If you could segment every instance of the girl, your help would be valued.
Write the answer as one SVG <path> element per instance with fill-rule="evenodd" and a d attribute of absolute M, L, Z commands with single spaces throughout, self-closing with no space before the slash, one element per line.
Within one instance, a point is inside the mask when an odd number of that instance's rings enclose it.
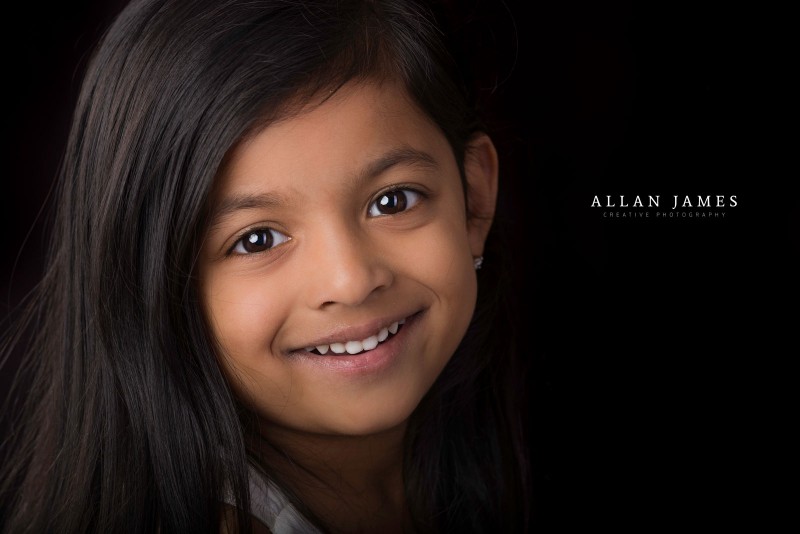
<path fill-rule="evenodd" d="M 49 266 L 20 331 L 30 332 L 25 369 L 31 376 L 26 408 L 3 471 L 2 492 L 8 532 L 520 532 L 526 528 L 526 469 L 515 368 L 496 239 L 490 235 L 499 177 L 495 147 L 482 129 L 428 9 L 411 0 L 193 0 L 141 0 L 127 7 L 108 30 L 87 70 L 63 165 Z"/>

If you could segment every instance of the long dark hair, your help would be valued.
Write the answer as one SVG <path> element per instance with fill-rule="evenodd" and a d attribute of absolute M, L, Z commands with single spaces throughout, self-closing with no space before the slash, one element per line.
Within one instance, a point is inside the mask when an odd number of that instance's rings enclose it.
<path fill-rule="evenodd" d="M 29 385 L 0 481 L 7 530 L 13 532 L 218 532 L 221 502 L 227 487 L 239 505 L 238 526 L 248 525 L 248 438 L 241 408 L 222 376 L 200 308 L 192 269 L 205 228 L 208 193 L 227 152 L 243 137 L 290 113 L 312 96 L 358 79 L 400 80 L 416 104 L 443 130 L 462 169 L 468 141 L 482 128 L 429 9 L 412 0 L 209 0 L 175 1 L 136 0 L 121 13 L 106 34 L 87 69 L 62 166 L 52 242 L 45 275 L 13 339 L 27 344 L 22 373 Z M 525 464 L 511 339 L 498 237 L 489 236 L 486 267 L 480 274 L 477 312 L 462 344 L 409 422 L 404 467 L 406 494 L 417 530 L 439 532 L 523 531 L 526 520 Z"/>

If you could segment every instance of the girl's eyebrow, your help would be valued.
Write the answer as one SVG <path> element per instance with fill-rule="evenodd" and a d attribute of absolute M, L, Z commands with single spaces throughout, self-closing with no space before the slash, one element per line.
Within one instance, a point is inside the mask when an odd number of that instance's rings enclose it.
<path fill-rule="evenodd" d="M 405 146 L 390 150 L 375 160 L 369 163 L 361 170 L 356 175 L 356 185 L 364 185 L 370 180 L 378 176 L 386 171 L 390 168 L 397 165 L 417 165 L 428 168 L 432 170 L 437 170 L 439 166 L 435 158 L 426 152 Z"/>
<path fill-rule="evenodd" d="M 275 193 L 268 193 L 252 194 L 248 193 L 246 194 L 238 194 L 227 197 L 218 203 L 212 211 L 210 219 L 210 226 L 215 227 L 223 219 L 235 212 L 241 210 L 258 209 L 262 209 L 280 206 L 287 203 L 284 197 Z"/>
<path fill-rule="evenodd" d="M 439 166 L 435 158 L 426 152 L 408 147 L 401 147 L 389 151 L 368 164 L 355 175 L 355 185 L 359 187 L 393 167 L 399 165 L 413 166 L 418 165 L 435 171 Z M 211 213 L 210 226 L 214 227 L 223 219 L 231 214 L 240 210 L 276 208 L 287 203 L 286 198 L 278 193 L 270 192 L 255 194 L 234 194 L 220 201 Z"/>

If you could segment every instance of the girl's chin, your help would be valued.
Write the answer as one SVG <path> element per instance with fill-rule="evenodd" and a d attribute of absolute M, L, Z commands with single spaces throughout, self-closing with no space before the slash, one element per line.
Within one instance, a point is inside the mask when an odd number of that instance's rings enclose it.
<path fill-rule="evenodd" d="M 341 436 L 359 436 L 363 437 L 390 432 L 399 428 L 404 428 L 413 410 L 404 411 L 399 411 L 389 414 L 385 413 L 363 414 L 361 420 L 344 421 L 337 425 L 336 424 L 335 433 Z"/>
<path fill-rule="evenodd" d="M 293 423 L 287 421 L 286 428 L 318 435 L 363 437 L 387 432 L 404 426 L 418 404 L 420 399 L 410 398 L 398 398 L 395 394 L 393 402 L 385 401 L 378 405 L 378 399 L 374 399 L 370 404 L 354 402 L 335 403 L 331 402 L 328 406 L 328 412 L 316 414 L 304 422 Z"/>

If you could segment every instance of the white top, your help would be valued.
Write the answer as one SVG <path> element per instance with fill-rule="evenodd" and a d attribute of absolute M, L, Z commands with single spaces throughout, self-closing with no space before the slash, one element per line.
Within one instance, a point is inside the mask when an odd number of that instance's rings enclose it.
<path fill-rule="evenodd" d="M 309 522 L 292 504 L 280 488 L 251 465 L 249 465 L 249 486 L 251 501 L 251 515 L 266 525 L 272 534 L 321 534 L 320 530 Z M 235 504 L 229 492 L 226 496 L 227 504 Z"/>

